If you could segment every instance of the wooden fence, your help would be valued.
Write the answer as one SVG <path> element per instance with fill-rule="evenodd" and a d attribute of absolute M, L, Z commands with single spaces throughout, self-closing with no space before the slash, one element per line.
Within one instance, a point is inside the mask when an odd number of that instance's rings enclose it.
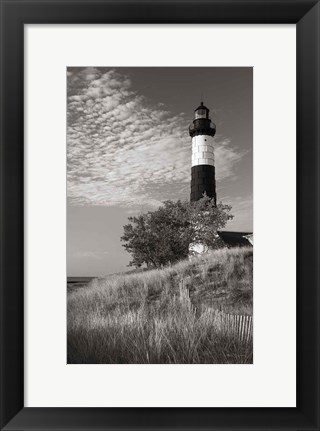
<path fill-rule="evenodd" d="M 214 309 L 208 308 L 204 313 L 207 318 L 211 318 L 214 326 L 220 331 L 224 333 L 236 336 L 240 341 L 248 343 L 252 341 L 253 333 L 253 321 L 252 316 L 246 315 L 236 315 L 227 313 Z"/>
<path fill-rule="evenodd" d="M 203 310 L 201 314 L 201 319 L 210 319 L 217 330 L 229 335 L 235 336 L 241 341 L 247 343 L 251 343 L 253 336 L 253 320 L 252 316 L 246 315 L 238 315 L 226 313 L 221 310 L 216 309 L 208 307 Z M 190 297 L 190 292 L 186 287 L 183 279 L 179 286 L 179 300 L 185 304 L 188 308 L 192 309 L 194 308 L 191 302 Z"/>

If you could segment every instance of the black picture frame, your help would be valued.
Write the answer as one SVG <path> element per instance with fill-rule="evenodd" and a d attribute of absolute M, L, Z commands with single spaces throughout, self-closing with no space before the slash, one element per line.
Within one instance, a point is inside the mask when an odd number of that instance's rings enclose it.
<path fill-rule="evenodd" d="M 1 251 L 1 430 L 131 430 L 135 429 L 198 430 L 204 429 L 225 430 L 319 430 L 319 190 L 319 114 L 320 6 L 318 0 L 206 0 L 156 1 L 150 2 L 138 0 L 126 1 L 65 0 L 61 1 L 1 0 L 1 7 Z M 26 23 L 52 24 L 107 23 L 251 23 L 296 24 L 297 38 L 297 260 L 297 408 L 24 408 L 24 401 L 24 226 L 24 37 L 23 28 Z M 291 216 L 283 213 L 282 218 Z"/>

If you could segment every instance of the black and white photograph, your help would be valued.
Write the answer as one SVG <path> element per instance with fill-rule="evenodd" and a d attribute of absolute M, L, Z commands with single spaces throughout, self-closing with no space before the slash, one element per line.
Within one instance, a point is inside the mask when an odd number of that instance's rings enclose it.
<path fill-rule="evenodd" d="M 251 67 L 66 67 L 67 93 L 67 296 L 67 364 L 253 364 L 253 71 Z"/>

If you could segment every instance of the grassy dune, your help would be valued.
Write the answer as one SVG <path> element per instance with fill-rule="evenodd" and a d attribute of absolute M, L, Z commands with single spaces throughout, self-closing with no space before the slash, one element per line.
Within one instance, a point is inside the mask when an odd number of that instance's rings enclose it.
<path fill-rule="evenodd" d="M 68 296 L 68 363 L 195 363 L 252 363 L 252 342 L 248 343 L 240 342 L 236 336 L 217 331 L 210 310 L 219 309 L 226 313 L 248 315 L 252 315 L 252 248 L 222 249 L 158 270 L 112 276 L 107 278 L 94 280 L 85 288 L 71 292 Z"/>

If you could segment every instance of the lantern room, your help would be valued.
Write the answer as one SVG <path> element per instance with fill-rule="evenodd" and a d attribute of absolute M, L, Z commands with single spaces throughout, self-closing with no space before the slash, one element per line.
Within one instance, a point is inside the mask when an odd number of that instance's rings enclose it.
<path fill-rule="evenodd" d="M 195 119 L 209 119 L 209 110 L 208 108 L 204 106 L 204 105 L 202 101 L 201 104 L 195 111 Z"/>

